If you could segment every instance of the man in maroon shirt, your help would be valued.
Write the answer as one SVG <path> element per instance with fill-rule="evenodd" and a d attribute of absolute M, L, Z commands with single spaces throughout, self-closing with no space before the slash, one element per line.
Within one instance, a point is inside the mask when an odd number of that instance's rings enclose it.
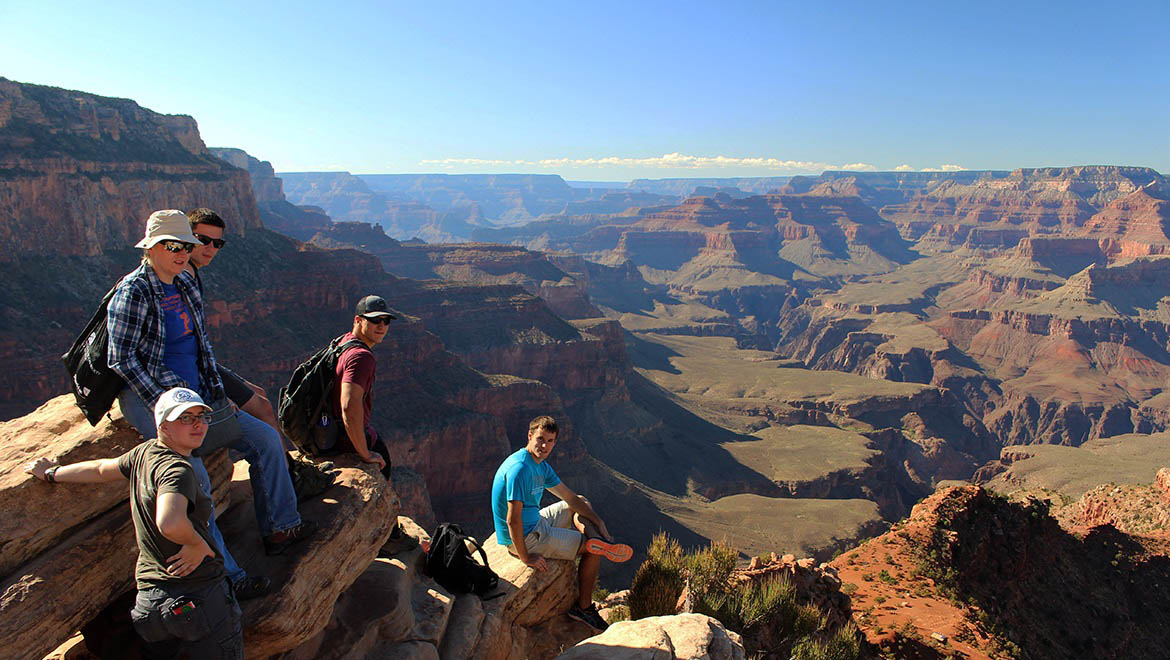
<path fill-rule="evenodd" d="M 388 450 L 373 428 L 371 421 L 371 396 L 376 374 L 376 359 L 371 349 L 385 339 L 390 321 L 398 318 L 389 312 L 386 301 L 377 295 L 368 295 L 357 302 L 352 330 L 341 337 L 340 344 L 357 340 L 357 344 L 342 352 L 338 359 L 335 375 L 334 409 L 343 423 L 346 441 L 364 462 L 377 464 L 386 478 L 390 478 L 390 458 Z M 345 449 L 340 439 L 339 448 Z"/>
<path fill-rule="evenodd" d="M 352 330 L 340 338 L 339 345 L 356 340 L 355 345 L 344 350 L 338 358 L 335 374 L 334 409 L 344 425 L 345 439 L 337 441 L 340 450 L 344 451 L 346 441 L 364 462 L 378 464 L 383 476 L 390 482 L 391 476 L 390 455 L 387 446 L 378 436 L 371 423 L 371 396 L 376 374 L 376 359 L 371 349 L 385 339 L 390 321 L 398 318 L 389 312 L 386 301 L 377 295 L 368 295 L 357 302 Z M 417 542 L 396 523 L 389 539 L 379 552 L 380 556 L 390 556 L 416 546 Z"/>

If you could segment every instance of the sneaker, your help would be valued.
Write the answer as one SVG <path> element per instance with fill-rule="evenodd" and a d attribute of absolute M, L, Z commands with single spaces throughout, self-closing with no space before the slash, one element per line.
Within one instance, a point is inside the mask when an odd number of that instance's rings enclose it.
<path fill-rule="evenodd" d="M 600 632 L 605 631 L 608 627 L 608 623 L 601 617 L 593 603 L 590 603 L 589 608 L 583 608 L 575 603 L 566 613 L 569 617 L 586 624 Z"/>
<path fill-rule="evenodd" d="M 312 536 L 318 529 L 317 523 L 312 521 L 302 521 L 299 525 L 267 536 L 263 539 L 266 554 L 271 556 L 281 554 L 289 547 Z"/>
<path fill-rule="evenodd" d="M 611 543 L 599 538 L 591 538 L 586 541 L 585 547 L 585 551 L 591 554 L 598 555 L 606 558 L 612 562 L 619 563 L 627 561 L 631 558 L 633 553 L 632 549 L 629 545 L 617 543 Z"/>
<path fill-rule="evenodd" d="M 294 460 L 289 463 L 290 478 L 299 503 L 322 494 L 333 484 L 334 478 L 322 465 L 315 464 L 309 461 Z"/>
<path fill-rule="evenodd" d="M 241 601 L 253 599 L 264 595 L 270 592 L 272 587 L 272 582 L 268 577 L 260 576 L 247 576 L 234 583 L 232 587 L 237 600 Z"/>

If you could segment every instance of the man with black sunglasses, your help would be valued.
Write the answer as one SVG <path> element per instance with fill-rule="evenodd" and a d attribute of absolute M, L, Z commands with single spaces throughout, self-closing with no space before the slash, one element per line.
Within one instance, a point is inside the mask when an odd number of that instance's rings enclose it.
<path fill-rule="evenodd" d="M 390 458 L 388 450 L 371 424 L 372 390 L 376 373 L 376 359 L 371 349 L 385 339 L 390 321 L 398 318 L 389 312 L 387 302 L 381 296 L 369 295 L 362 298 L 356 305 L 352 329 L 338 340 L 338 346 L 357 340 L 356 344 L 339 354 L 336 367 L 332 401 L 335 414 L 342 420 L 348 443 L 364 462 L 377 464 L 386 478 L 390 478 Z"/>
<path fill-rule="evenodd" d="M 194 277 L 201 294 L 205 293 L 199 270 L 209 265 L 218 253 L 227 244 L 223 236 L 226 227 L 225 223 L 217 213 L 207 208 L 198 208 L 187 212 L 192 232 L 199 244 L 192 250 L 187 269 Z M 272 405 L 261 388 L 241 377 L 232 370 L 217 363 L 218 368 L 227 396 L 241 409 L 273 427 L 279 431 Z"/>
<path fill-rule="evenodd" d="M 215 211 L 202 207 L 188 211 L 186 215 L 190 222 L 192 234 L 199 242 L 191 252 L 187 269 L 194 277 L 201 294 L 204 290 L 199 271 L 209 265 L 226 243 L 223 237 L 226 230 L 226 223 Z M 218 362 L 217 367 L 227 397 L 242 410 L 271 426 L 280 434 L 281 428 L 276 419 L 273 407 L 264 390 Z M 297 461 L 286 453 L 286 461 L 299 502 L 323 493 L 333 482 L 333 475 L 310 461 Z M 289 444 L 284 443 L 286 450 Z"/>

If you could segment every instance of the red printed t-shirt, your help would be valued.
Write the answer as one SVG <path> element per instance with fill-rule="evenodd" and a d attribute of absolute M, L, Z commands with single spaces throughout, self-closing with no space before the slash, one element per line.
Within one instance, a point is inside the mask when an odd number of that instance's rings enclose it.
<path fill-rule="evenodd" d="M 339 357 L 335 373 L 335 386 L 333 390 L 334 409 L 341 420 L 341 384 L 348 382 L 362 387 L 364 393 L 362 403 L 366 437 L 371 443 L 378 438 L 371 424 L 371 396 L 376 374 L 376 357 L 364 344 L 347 350 Z M 346 333 L 338 342 L 342 344 L 357 338 L 351 333 Z M 348 444 L 348 435 L 345 439 Z"/>

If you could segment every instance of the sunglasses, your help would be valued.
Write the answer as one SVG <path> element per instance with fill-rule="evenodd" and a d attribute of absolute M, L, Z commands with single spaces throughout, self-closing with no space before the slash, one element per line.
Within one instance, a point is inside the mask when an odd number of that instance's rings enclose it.
<path fill-rule="evenodd" d="M 389 317 L 371 317 L 363 316 L 362 318 L 370 323 L 381 325 L 389 325 L 391 320 Z"/>
<path fill-rule="evenodd" d="M 160 241 L 160 243 L 167 252 L 176 253 L 183 252 L 190 253 L 194 249 L 194 245 L 195 244 L 172 240 Z"/>
<path fill-rule="evenodd" d="M 195 233 L 194 236 L 204 245 L 213 245 L 215 249 L 221 249 L 226 245 L 226 240 L 222 238 L 212 238 L 201 234 Z"/>
<path fill-rule="evenodd" d="M 183 425 L 189 426 L 194 424 L 198 421 L 206 425 L 210 424 L 212 420 L 212 415 L 209 411 L 202 413 L 185 413 L 179 416 L 176 421 Z"/>

